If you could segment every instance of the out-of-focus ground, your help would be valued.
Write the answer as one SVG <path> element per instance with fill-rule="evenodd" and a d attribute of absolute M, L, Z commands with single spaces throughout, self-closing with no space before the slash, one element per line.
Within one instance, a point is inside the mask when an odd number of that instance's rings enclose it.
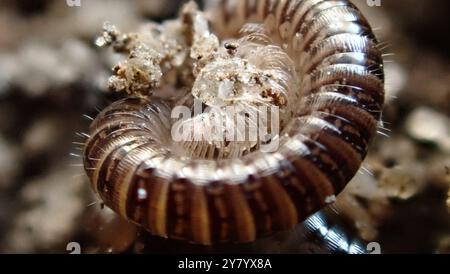
<path fill-rule="evenodd" d="M 144 20 L 159 20 L 174 16 L 179 8 L 181 0 L 145 0 L 125 1 L 103 0 L 81 0 L 81 7 L 68 7 L 64 1 L 48 0 L 23 1 L 3 0 L 0 8 L 0 253 L 31 253 L 50 252 L 65 253 L 68 242 L 80 242 L 83 252 L 147 252 L 154 253 L 227 251 L 232 252 L 260 252 L 285 253 L 306 252 L 303 241 L 297 238 L 296 230 L 279 234 L 250 245 L 231 245 L 222 249 L 198 247 L 151 237 L 122 220 L 106 209 L 101 209 L 99 200 L 93 195 L 76 155 L 81 154 L 76 145 L 83 142 L 83 135 L 75 133 L 87 131 L 90 120 L 82 114 L 93 116 L 114 99 L 106 90 L 106 81 L 117 58 L 109 51 L 97 49 L 92 41 L 100 34 L 103 21 L 111 21 L 125 31 L 132 31 Z M 335 206 L 341 217 L 354 227 L 353 236 L 380 243 L 383 252 L 450 253 L 450 53 L 448 49 L 450 28 L 447 12 L 450 8 L 450 2 L 443 0 L 422 1 L 408 0 L 381 0 L 380 7 L 368 7 L 366 0 L 357 0 L 357 4 L 368 18 L 381 42 L 386 61 L 387 88 L 387 103 L 383 118 L 384 124 L 361 171 L 340 196 Z"/>

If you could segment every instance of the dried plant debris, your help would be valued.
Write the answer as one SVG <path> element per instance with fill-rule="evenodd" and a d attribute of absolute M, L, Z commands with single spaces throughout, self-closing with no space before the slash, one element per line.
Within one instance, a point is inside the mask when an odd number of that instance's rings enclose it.
<path fill-rule="evenodd" d="M 144 25 L 138 33 L 123 34 L 114 26 L 107 22 L 104 26 L 104 35 L 96 40 L 97 46 L 104 46 L 111 45 L 116 52 L 126 54 L 128 58 L 113 68 L 114 75 L 110 79 L 110 88 L 115 91 L 124 91 L 129 94 L 143 96 L 150 96 L 157 90 L 174 84 L 171 80 L 173 76 L 172 72 L 188 86 L 193 86 L 192 95 L 208 105 L 219 106 L 227 104 L 221 97 L 242 98 L 245 94 L 258 93 L 264 90 L 266 94 L 255 94 L 247 96 L 261 97 L 254 99 L 262 102 L 266 101 L 262 98 L 272 96 L 275 104 L 286 105 L 286 88 L 291 85 L 288 73 L 278 67 L 293 70 L 290 58 L 275 47 L 271 47 L 250 42 L 253 38 L 252 33 L 258 31 L 257 26 L 247 27 L 248 35 L 236 41 L 226 41 L 220 46 L 218 38 L 209 31 L 208 23 L 204 14 L 200 12 L 192 1 L 181 11 L 180 20 L 171 20 L 158 24 L 151 23 Z M 264 57 L 270 54 L 277 56 L 279 64 L 264 64 Z M 252 50 L 250 55 L 250 46 L 258 48 Z M 233 96 L 229 96 L 233 87 Z M 182 78 L 190 75 L 187 80 Z M 218 92 L 219 98 L 214 96 Z M 279 89 L 270 88 L 274 86 Z M 263 33 L 259 34 L 264 37 Z"/>
<path fill-rule="evenodd" d="M 297 81 L 292 60 L 280 47 L 269 45 L 270 39 L 268 32 L 262 25 L 247 24 L 241 32 L 241 38 L 222 41 L 210 31 L 207 15 L 200 11 L 194 2 L 189 2 L 181 11 L 178 19 L 165 21 L 160 24 L 152 23 L 144 24 L 137 33 L 123 33 L 110 23 L 105 23 L 103 35 L 96 40 L 97 47 L 111 46 L 115 52 L 125 55 L 126 59 L 113 67 L 113 75 L 109 80 L 109 88 L 113 91 L 140 97 L 164 97 L 175 103 L 191 106 L 192 101 L 196 99 L 214 110 L 187 120 L 180 127 L 191 129 L 186 135 L 193 134 L 194 125 L 207 131 L 211 125 L 210 121 L 218 117 L 225 121 L 232 119 L 226 111 L 226 106 L 234 106 L 237 113 L 263 106 L 275 106 L 281 108 L 280 123 L 282 128 L 297 110 L 296 100 L 294 92 L 289 92 Z M 258 142 L 243 142 L 238 144 L 232 143 L 225 149 L 224 158 L 242 154 L 255 149 Z M 195 157 L 200 157 L 206 144 L 192 145 L 188 141 L 179 145 L 188 150 L 188 154 Z M 246 119 L 247 124 L 255 123 L 254 116 Z M 222 142 L 211 144 L 217 147 L 224 146 Z"/>

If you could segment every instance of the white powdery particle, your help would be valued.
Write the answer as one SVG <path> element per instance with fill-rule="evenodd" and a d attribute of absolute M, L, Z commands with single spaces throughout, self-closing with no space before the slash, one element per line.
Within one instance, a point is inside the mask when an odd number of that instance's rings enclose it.
<path fill-rule="evenodd" d="M 335 202 L 336 202 L 336 196 L 334 195 L 329 195 L 331 196 L 327 196 L 325 199 L 325 203 L 327 204 L 331 204 Z"/>
<path fill-rule="evenodd" d="M 138 199 L 141 200 L 145 200 L 147 197 L 147 191 L 145 189 L 141 188 L 139 189 L 138 190 Z"/>

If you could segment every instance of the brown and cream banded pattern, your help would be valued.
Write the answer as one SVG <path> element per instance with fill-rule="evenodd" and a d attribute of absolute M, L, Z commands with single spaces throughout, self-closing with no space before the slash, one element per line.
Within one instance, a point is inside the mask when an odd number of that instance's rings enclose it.
<path fill-rule="evenodd" d="M 126 98 L 113 104 L 102 111 L 92 124 L 84 155 L 85 168 L 93 187 L 107 206 L 131 221 L 145 227 L 151 234 L 203 244 L 227 242 L 249 242 L 276 231 L 289 229 L 332 201 L 357 172 L 367 152 L 369 143 L 376 133 L 384 100 L 384 81 L 382 56 L 377 46 L 377 41 L 367 21 L 356 7 L 347 0 L 252 0 L 234 1 L 220 0 L 209 10 L 211 26 L 220 38 L 235 36 L 246 23 L 264 24 L 270 31 L 274 43 L 282 47 L 294 62 L 295 72 L 300 80 L 297 88 L 302 91 L 296 114 L 282 132 L 278 150 L 272 153 L 253 151 L 239 158 L 223 159 L 200 159 L 176 154 L 173 150 L 170 113 L 173 106 L 161 98 Z"/>

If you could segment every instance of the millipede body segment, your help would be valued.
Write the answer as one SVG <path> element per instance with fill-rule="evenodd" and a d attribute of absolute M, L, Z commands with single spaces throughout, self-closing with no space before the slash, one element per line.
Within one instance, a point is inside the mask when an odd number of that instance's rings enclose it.
<path fill-rule="evenodd" d="M 369 144 L 376 132 L 384 100 L 384 78 L 382 57 L 370 26 L 358 9 L 348 1 L 304 0 L 221 0 L 211 2 L 206 11 L 201 13 L 193 2 L 185 6 L 176 20 L 147 25 L 138 33 L 125 35 L 109 25 L 98 45 L 112 45 L 117 52 L 127 54 L 128 58 L 116 67 L 110 81 L 111 88 L 129 94 L 126 98 L 114 103 L 101 112 L 92 124 L 84 155 L 84 165 L 93 187 L 107 206 L 155 235 L 203 244 L 230 242 L 249 242 L 276 231 L 289 229 L 333 201 L 358 170 L 367 152 Z M 182 105 L 193 108 L 193 100 L 200 100 L 203 107 L 211 107 L 219 111 L 214 115 L 226 118 L 225 107 L 234 106 L 240 111 L 266 106 L 277 107 L 280 113 L 280 132 L 272 135 L 271 140 L 277 140 L 278 148 L 269 152 L 262 151 L 258 142 L 242 141 L 173 141 L 174 118 L 171 114 L 175 106 Z M 214 114 L 208 113 L 185 120 L 186 125 L 208 127 Z M 255 121 L 246 116 L 247 125 Z"/>

